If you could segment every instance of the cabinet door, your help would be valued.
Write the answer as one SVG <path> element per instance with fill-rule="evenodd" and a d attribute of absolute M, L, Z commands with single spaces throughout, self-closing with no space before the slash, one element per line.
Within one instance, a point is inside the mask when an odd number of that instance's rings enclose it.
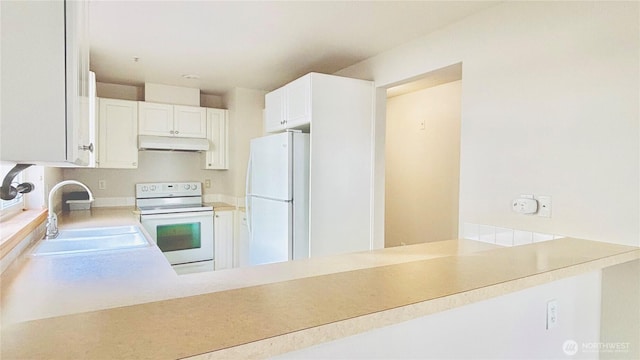
<path fill-rule="evenodd" d="M 139 102 L 138 105 L 139 116 L 138 114 L 139 130 L 139 134 L 142 135 L 165 136 L 172 136 L 174 129 L 173 106 L 171 105 L 146 102 Z"/>
<path fill-rule="evenodd" d="M 206 109 L 207 115 L 207 138 L 209 141 L 209 150 L 204 153 L 204 169 L 228 169 L 228 111 L 223 109 L 214 109 L 210 108 Z"/>
<path fill-rule="evenodd" d="M 309 124 L 311 120 L 310 114 L 311 106 L 311 73 L 290 83 L 285 86 L 286 92 L 285 123 L 287 128 L 291 128 Z"/>
<path fill-rule="evenodd" d="M 68 161 L 83 166 L 89 165 L 92 147 L 90 136 L 92 123 L 90 111 L 90 93 L 88 22 L 88 7 L 85 1 L 67 1 L 65 5 L 65 22 L 66 60 L 67 112 L 67 151 Z"/>
<path fill-rule="evenodd" d="M 227 269 L 234 267 L 233 260 L 234 256 L 233 255 L 233 211 L 217 211 L 214 216 L 214 225 L 215 257 L 214 266 L 215 270 Z"/>
<path fill-rule="evenodd" d="M 89 50 L 86 33 L 86 1 L 0 1 L 1 49 L 2 56 L 0 101 L 2 110 L 0 125 L 0 160 L 21 163 L 38 163 L 56 166 L 73 164 L 84 166 L 88 164 L 88 151 L 78 149 L 86 145 L 90 127 L 88 123 L 88 62 Z"/>
<path fill-rule="evenodd" d="M 265 95 L 265 103 L 264 126 L 265 132 L 269 133 L 281 131 L 285 129 L 284 114 L 284 99 L 285 88 L 279 88 Z"/>
<path fill-rule="evenodd" d="M 98 140 L 98 158 L 97 165 L 101 168 L 137 168 L 138 159 L 137 138 L 138 123 L 137 119 L 138 115 L 138 103 L 135 101 L 108 99 L 99 99 Z"/>
<path fill-rule="evenodd" d="M 176 105 L 174 108 L 174 131 L 173 135 L 178 137 L 207 138 L 207 133 L 206 108 L 187 106 L 180 106 Z"/>

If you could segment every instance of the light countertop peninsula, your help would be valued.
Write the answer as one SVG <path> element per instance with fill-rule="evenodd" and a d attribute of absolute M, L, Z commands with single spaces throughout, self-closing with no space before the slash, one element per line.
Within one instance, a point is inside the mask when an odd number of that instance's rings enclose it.
<path fill-rule="evenodd" d="M 456 307 L 567 277 L 604 268 L 640 258 L 639 248 L 568 238 L 509 248 L 465 240 L 452 240 L 292 262 L 177 276 L 155 244 L 142 248 L 78 255 L 32 257 L 27 254 L 2 276 L 2 328 L 0 354 L 1 359 L 38 358 L 80 359 L 127 358 L 173 359 L 195 356 L 202 358 L 263 358 Z M 61 221 L 63 226 L 83 227 L 137 223 L 137 218 L 130 209 L 92 210 L 90 214 L 73 214 Z"/>

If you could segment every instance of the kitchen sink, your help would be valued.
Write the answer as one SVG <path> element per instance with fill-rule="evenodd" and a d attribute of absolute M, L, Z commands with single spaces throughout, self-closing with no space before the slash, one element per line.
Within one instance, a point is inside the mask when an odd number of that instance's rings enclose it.
<path fill-rule="evenodd" d="M 143 247 L 150 245 L 138 226 L 116 226 L 114 227 L 105 227 L 61 230 L 55 239 L 45 239 L 39 242 L 34 249 L 31 254 L 35 256 L 55 255 L 90 252 Z"/>

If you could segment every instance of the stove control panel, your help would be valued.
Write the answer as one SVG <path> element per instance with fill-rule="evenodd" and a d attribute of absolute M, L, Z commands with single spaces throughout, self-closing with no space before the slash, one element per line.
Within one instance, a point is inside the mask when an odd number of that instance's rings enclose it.
<path fill-rule="evenodd" d="M 202 196 L 202 187 L 200 182 L 178 182 L 176 183 L 146 183 L 136 184 L 136 198 L 147 198 L 170 197 L 177 197 L 198 196 Z"/>

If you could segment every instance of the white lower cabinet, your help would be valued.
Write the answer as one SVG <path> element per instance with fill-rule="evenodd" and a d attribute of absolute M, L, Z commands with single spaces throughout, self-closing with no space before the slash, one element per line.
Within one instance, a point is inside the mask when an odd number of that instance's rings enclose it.
<path fill-rule="evenodd" d="M 100 98 L 98 106 L 99 107 L 97 143 L 98 143 L 96 166 L 100 168 L 110 168 L 129 169 L 138 167 L 138 150 L 137 145 L 138 123 L 138 102 L 134 101 Z"/>
<path fill-rule="evenodd" d="M 229 269 L 234 267 L 234 248 L 233 243 L 234 211 L 216 211 L 214 217 L 214 239 L 215 245 L 214 260 L 214 266 L 215 270 Z"/>

